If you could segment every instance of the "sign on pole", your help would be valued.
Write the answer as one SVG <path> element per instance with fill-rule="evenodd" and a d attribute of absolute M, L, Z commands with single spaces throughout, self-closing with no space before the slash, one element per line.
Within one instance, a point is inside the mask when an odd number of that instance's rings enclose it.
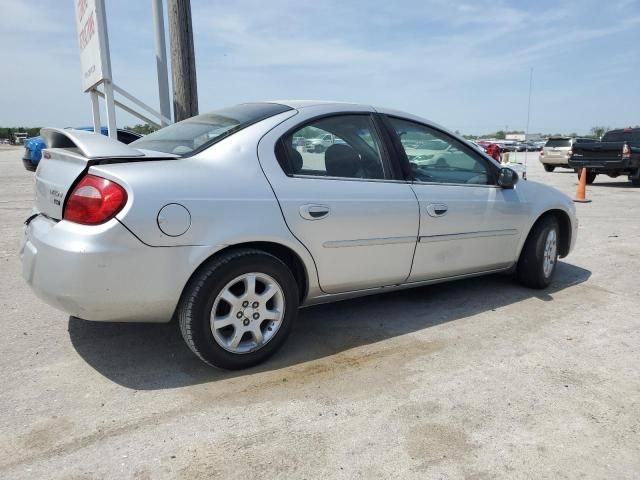
<path fill-rule="evenodd" d="M 104 3 L 100 0 L 75 0 L 76 16 L 82 75 L 82 83 L 85 93 L 104 80 L 111 80 L 110 65 L 108 59 L 108 47 L 106 43 L 106 36 L 104 16 Z"/>
<path fill-rule="evenodd" d="M 155 110 L 114 84 L 112 77 L 105 5 L 105 0 L 74 0 L 81 66 L 83 91 L 90 93 L 94 128 L 97 133 L 101 130 L 99 97 L 103 97 L 105 101 L 108 132 L 109 138 L 117 138 L 115 107 L 117 106 L 148 123 L 165 126 L 171 123 L 170 116 L 168 81 L 166 66 L 166 50 L 164 41 L 162 0 L 154 0 L 152 5 L 156 30 L 156 50 L 158 57 L 158 72 L 161 112 Z M 160 120 L 157 124 L 147 116 L 115 99 L 115 91 Z M 103 92 L 98 88 L 101 84 Z"/>
<path fill-rule="evenodd" d="M 109 51 L 104 0 L 75 0 L 76 18 L 80 54 L 83 90 L 93 92 L 101 82 L 104 86 L 107 114 L 108 135 L 112 138 L 116 138 L 115 112 Z M 95 108 L 92 108 L 94 119 L 94 131 L 99 132 L 101 125 L 95 123 L 99 118 Z M 94 103 L 92 99 L 92 107 L 95 107 Z"/>

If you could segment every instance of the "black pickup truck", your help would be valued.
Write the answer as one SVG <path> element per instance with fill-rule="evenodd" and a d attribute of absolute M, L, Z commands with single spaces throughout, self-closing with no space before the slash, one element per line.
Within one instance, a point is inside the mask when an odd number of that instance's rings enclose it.
<path fill-rule="evenodd" d="M 592 184 L 598 174 L 605 174 L 611 177 L 616 177 L 627 174 L 634 186 L 640 186 L 640 128 L 627 128 L 608 131 L 601 140 L 588 143 L 574 143 L 569 159 L 569 166 L 577 171 L 579 176 L 582 168 L 587 168 L 587 183 Z"/>

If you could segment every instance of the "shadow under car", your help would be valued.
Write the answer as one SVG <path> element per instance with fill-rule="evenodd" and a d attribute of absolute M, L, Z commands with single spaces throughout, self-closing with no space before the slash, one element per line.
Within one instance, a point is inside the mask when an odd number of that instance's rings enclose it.
<path fill-rule="evenodd" d="M 119 385 L 138 390 L 154 390 L 180 387 L 225 379 L 282 368 L 327 357 L 352 348 L 377 342 L 522 301 L 534 297 L 547 301 L 552 301 L 552 294 L 588 280 L 591 271 L 559 261 L 555 278 L 551 286 L 545 290 L 532 290 L 521 286 L 509 275 L 494 275 L 439 284 L 398 291 L 300 309 L 298 321 L 283 348 L 263 364 L 242 371 L 223 371 L 207 366 L 187 348 L 176 324 L 105 323 L 84 321 L 73 317 L 69 318 L 68 330 L 72 344 L 80 356 L 98 372 Z"/>

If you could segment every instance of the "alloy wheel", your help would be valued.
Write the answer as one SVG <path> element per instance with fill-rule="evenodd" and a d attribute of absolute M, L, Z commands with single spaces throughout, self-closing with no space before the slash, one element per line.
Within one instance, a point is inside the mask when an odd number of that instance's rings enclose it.
<path fill-rule="evenodd" d="M 249 353 L 260 349 L 274 337 L 283 322 L 285 304 L 283 289 L 276 280 L 266 274 L 254 272 L 240 275 L 225 285 L 215 299 L 211 312 L 210 321 L 211 331 L 216 342 L 224 349 L 235 354 Z"/>

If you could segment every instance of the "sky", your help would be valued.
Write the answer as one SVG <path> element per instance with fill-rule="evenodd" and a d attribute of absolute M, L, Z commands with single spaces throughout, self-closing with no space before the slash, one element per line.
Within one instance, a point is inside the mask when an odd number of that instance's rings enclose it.
<path fill-rule="evenodd" d="M 531 67 L 533 78 L 529 132 L 586 133 L 594 125 L 618 127 L 640 124 L 640 0 L 539 0 L 535 1 L 365 0 L 320 1 L 288 0 L 246 0 L 222 1 L 192 0 L 192 10 L 200 113 L 242 102 L 281 99 L 316 99 L 345 101 L 390 107 L 420 115 L 461 133 L 481 134 L 503 129 L 525 130 Z M 0 0 L 0 126 L 80 126 L 92 123 L 89 96 L 82 92 L 79 55 L 73 0 Z M 107 18 L 114 82 L 149 105 L 159 108 L 150 0 L 107 0 Z M 116 117 L 119 126 L 141 123 L 121 110 Z"/>

